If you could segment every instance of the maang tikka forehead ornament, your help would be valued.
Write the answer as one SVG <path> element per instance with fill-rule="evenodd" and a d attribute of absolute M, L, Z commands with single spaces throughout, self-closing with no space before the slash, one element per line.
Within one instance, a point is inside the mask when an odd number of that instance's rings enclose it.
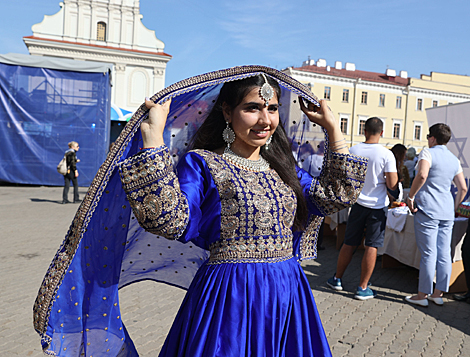
<path fill-rule="evenodd" d="M 265 81 L 265 83 L 261 86 L 259 94 L 261 97 L 265 102 L 265 104 L 266 108 L 269 104 L 269 100 L 270 100 L 273 98 L 274 94 L 274 90 L 270 84 L 269 84 L 267 79 L 264 73 L 262 73 L 262 75 Z"/>

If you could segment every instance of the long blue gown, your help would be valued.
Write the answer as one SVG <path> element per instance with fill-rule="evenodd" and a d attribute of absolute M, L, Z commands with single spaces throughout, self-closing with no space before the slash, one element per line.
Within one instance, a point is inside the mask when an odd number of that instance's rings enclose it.
<path fill-rule="evenodd" d="M 299 96 L 318 106 L 318 100 L 306 86 L 276 69 L 260 66 L 240 66 L 208 73 L 176 82 L 150 98 L 159 103 L 172 99 L 164 136 L 172 151 L 171 159 L 167 148 L 144 151 L 139 126 L 149 113 L 143 104 L 127 124 L 98 171 L 42 281 L 33 309 L 34 327 L 41 337 L 42 348 L 46 354 L 58 356 L 106 356 L 135 357 L 138 353 L 122 321 L 118 289 L 147 278 L 189 290 L 161 352 L 161 356 L 322 356 L 330 353 L 310 288 L 298 262 L 316 257 L 316 236 L 323 217 L 354 203 L 362 187 L 366 169 L 366 159 L 326 151 L 320 177 L 311 177 L 299 168 L 297 173 L 309 206 L 310 216 L 305 232 L 293 232 L 291 228 L 296 208 L 295 196 L 274 171 L 252 172 L 241 169 L 214 153 L 199 150 L 183 155 L 175 173 L 172 161 L 176 150 L 186 151 L 187 145 L 212 108 L 224 83 L 261 74 L 274 78 L 282 88 L 279 113 L 290 140 L 300 145 L 323 133 L 302 119 L 297 100 Z"/>
<path fill-rule="evenodd" d="M 169 239 L 191 242 L 210 251 L 210 256 L 197 273 L 189 289 L 159 356 L 225 356 L 331 356 L 330 351 L 309 284 L 298 260 L 316 255 L 316 235 L 323 216 L 351 204 L 359 194 L 365 172 L 362 159 L 354 156 L 331 153 L 322 176 L 315 179 L 299 168 L 297 172 L 312 217 L 304 235 L 292 231 L 297 199 L 291 188 L 285 184 L 274 170 L 255 172 L 240 168 L 225 158 L 212 152 L 201 150 L 191 151 L 181 158 L 175 174 L 167 148 L 163 147 L 156 150 L 150 150 L 124 161 L 121 166 L 121 176 L 128 199 L 139 222 L 146 230 Z"/>

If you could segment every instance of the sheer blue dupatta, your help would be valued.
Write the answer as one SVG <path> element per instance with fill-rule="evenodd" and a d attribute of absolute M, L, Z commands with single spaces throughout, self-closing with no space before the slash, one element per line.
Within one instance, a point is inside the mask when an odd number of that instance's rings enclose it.
<path fill-rule="evenodd" d="M 75 216 L 63 242 L 55 256 L 40 287 L 33 309 L 34 327 L 41 337 L 43 349 L 46 354 L 61 356 L 102 356 L 133 356 L 137 353 L 120 317 L 118 289 L 122 287 L 146 279 L 162 282 L 187 289 L 196 271 L 208 257 L 208 251 L 191 242 L 184 244 L 178 241 L 171 241 L 146 232 L 137 223 L 123 189 L 119 175 L 119 163 L 138 153 L 143 145 L 139 128 L 141 122 L 149 112 L 143 104 L 136 112 L 114 144 L 105 161 L 100 168 Z M 298 95 L 318 106 L 318 100 L 305 85 L 274 69 L 261 66 L 243 66 L 213 72 L 193 77 L 174 84 L 155 94 L 151 99 L 155 102 L 162 103 L 171 98 L 170 112 L 164 134 L 164 139 L 175 162 L 185 153 L 192 137 L 211 109 L 223 83 L 263 73 L 272 77 L 280 84 L 282 91 L 280 114 L 285 130 L 296 148 L 294 153 L 302 164 L 300 149 L 304 143 L 315 148 L 325 141 L 326 153 L 328 144 L 322 129 L 311 124 L 299 109 Z M 316 231 L 306 237 L 300 246 L 309 247 L 315 245 Z M 304 250 L 303 258 L 314 258 L 314 250 Z"/>

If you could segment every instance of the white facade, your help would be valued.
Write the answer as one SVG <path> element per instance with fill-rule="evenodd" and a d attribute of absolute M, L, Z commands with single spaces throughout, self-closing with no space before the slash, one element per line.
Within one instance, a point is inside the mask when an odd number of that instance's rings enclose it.
<path fill-rule="evenodd" d="M 164 52 L 164 43 L 155 37 L 155 32 L 146 28 L 141 21 L 142 17 L 139 6 L 139 0 L 65 0 L 60 6 L 59 12 L 50 16 L 46 15 L 42 22 L 32 26 L 33 36 L 28 36 L 23 39 L 31 55 L 40 55 L 110 63 L 114 64 L 113 77 L 112 102 L 119 107 L 134 112 L 143 102 L 145 97 L 152 95 L 165 87 L 165 78 L 166 64 L 172 57 Z"/>

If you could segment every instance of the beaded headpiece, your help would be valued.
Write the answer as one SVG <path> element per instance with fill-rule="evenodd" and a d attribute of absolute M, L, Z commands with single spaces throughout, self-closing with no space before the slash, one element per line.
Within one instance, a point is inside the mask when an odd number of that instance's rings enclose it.
<path fill-rule="evenodd" d="M 269 104 L 269 100 L 271 100 L 273 98 L 274 94 L 274 90 L 270 84 L 269 84 L 267 79 L 264 73 L 262 73 L 262 75 L 265 81 L 265 83 L 261 86 L 259 94 L 261 98 L 265 101 L 265 106 L 268 106 Z"/>

